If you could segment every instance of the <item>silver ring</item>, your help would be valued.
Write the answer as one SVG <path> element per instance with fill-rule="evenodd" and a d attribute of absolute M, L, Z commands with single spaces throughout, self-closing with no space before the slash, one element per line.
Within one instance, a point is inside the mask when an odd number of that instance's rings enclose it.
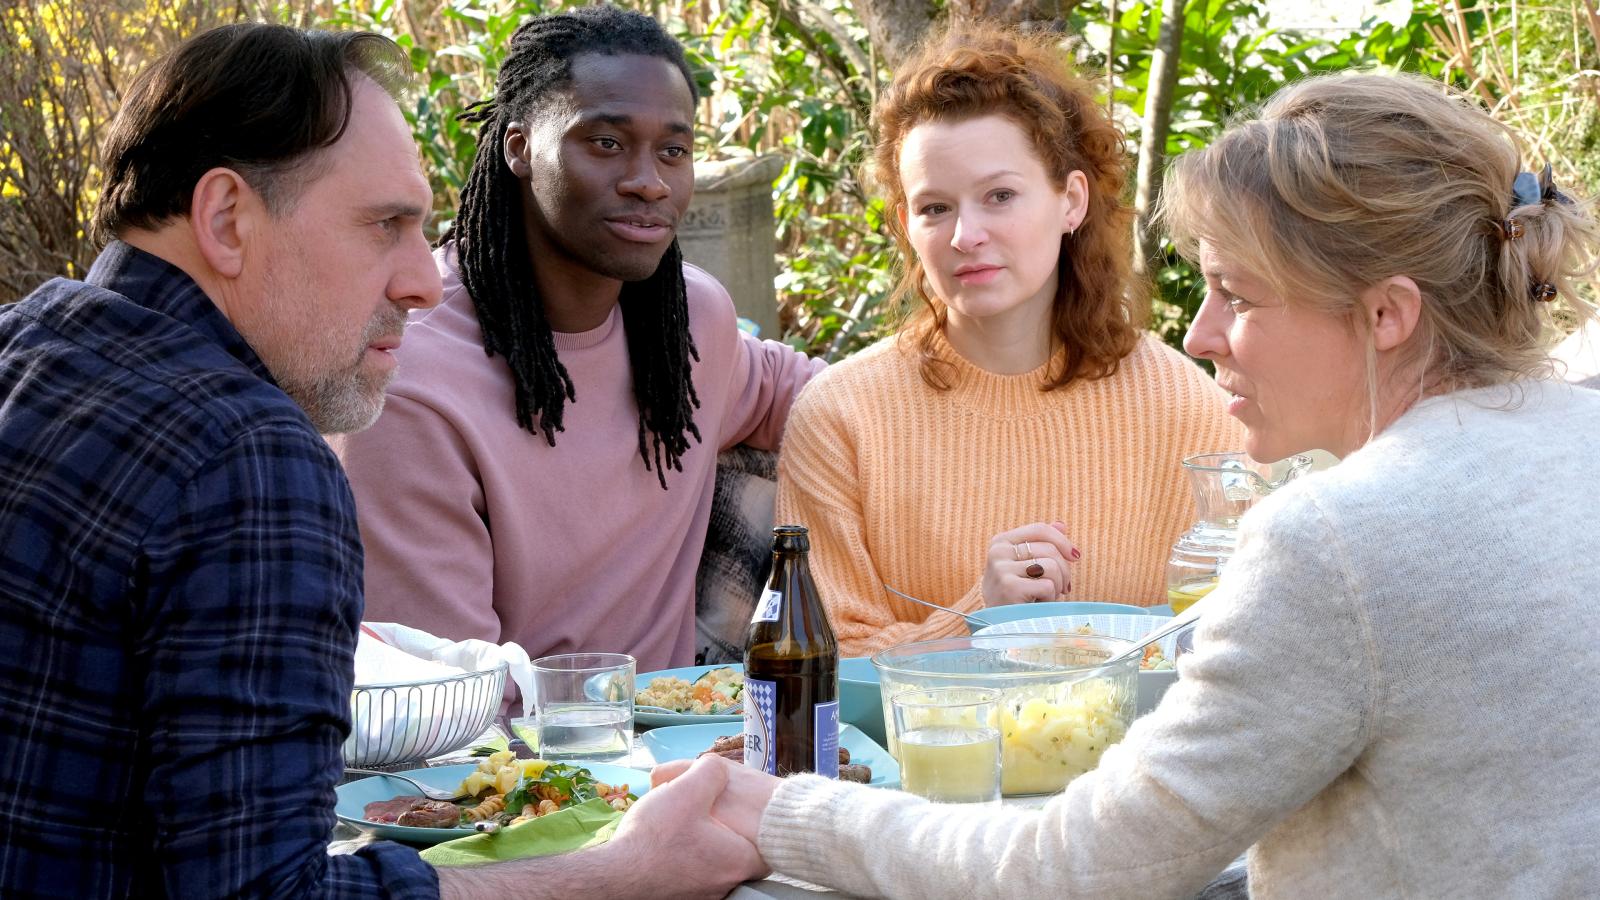
<path fill-rule="evenodd" d="M 1025 541 L 1022 546 L 1025 554 L 1025 558 L 1030 560 L 1035 558 L 1035 556 L 1031 550 L 1031 542 L 1027 542 Z"/>
<path fill-rule="evenodd" d="M 1013 544 L 1015 559 L 1018 561 L 1022 561 L 1028 558 L 1024 555 L 1023 544 Z"/>

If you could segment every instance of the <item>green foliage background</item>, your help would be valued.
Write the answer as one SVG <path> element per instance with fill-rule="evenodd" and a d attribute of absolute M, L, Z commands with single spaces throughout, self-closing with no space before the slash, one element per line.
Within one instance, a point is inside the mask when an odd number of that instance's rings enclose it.
<path fill-rule="evenodd" d="M 815 0 L 796 7 L 785 0 L 622 0 L 659 17 L 687 45 L 704 96 L 697 153 L 704 159 L 777 153 L 786 164 L 773 185 L 780 252 L 777 287 L 787 341 L 835 359 L 887 333 L 898 317 L 889 300 L 899 263 L 883 225 L 885 212 L 859 171 L 870 152 L 868 115 L 885 72 L 849 0 Z M 1354 67 L 1380 67 L 1425 73 L 1479 94 L 1496 114 L 1524 130 L 1534 158 L 1549 158 L 1566 184 L 1600 185 L 1600 23 L 1589 0 L 1566 11 L 1493 0 L 1389 0 L 1354 32 L 1301 34 L 1273 31 L 1262 0 L 1189 0 L 1167 155 L 1205 145 L 1222 126 L 1292 79 Z M 212 24 L 219 18 L 256 18 L 327 28 L 363 28 L 387 34 L 408 50 L 421 88 L 407 113 L 435 184 L 439 229 L 446 226 L 475 149 L 475 133 L 454 118 L 465 106 L 487 95 L 511 34 L 525 17 L 575 4 L 558 0 L 315 0 L 239 3 L 231 10 L 181 0 L 162 4 L 175 30 Z M 1083 69 L 1104 75 L 1114 114 L 1137 149 L 1159 27 L 1159 3 L 1096 0 L 1075 5 L 1055 26 Z M 1 11 L 0 75 L 15 85 L 33 83 L 37 71 L 12 36 L 31 32 L 31 55 L 54 39 L 60 55 L 84 55 L 85 34 L 50 34 L 50 10 L 60 28 L 62 0 L 38 0 Z M 0 264 L 28 248 L 7 238 L 14 220 L 51 189 L 51 178 L 23 177 L 11 126 L 25 111 L 16 96 L 0 93 L 0 122 L 8 131 L 0 152 Z M 1194 270 L 1163 245 L 1156 268 L 1155 330 L 1177 345 L 1201 298 Z M 62 78 L 126 82 L 117 64 L 150 58 L 151 30 L 124 26 L 101 35 L 101 71 L 56 67 Z M 135 23 L 153 0 L 77 0 L 73 21 Z M 92 155 L 81 150 L 66 222 L 82 221 L 92 200 Z M 84 122 L 107 116 L 116 96 L 101 83 L 100 102 L 81 111 Z M 207 8 L 207 15 L 177 15 L 190 6 Z M 37 265 L 46 272 L 71 269 L 51 262 Z M 93 251 L 79 239 L 75 254 Z M 158 35 L 167 44 L 182 34 Z"/>

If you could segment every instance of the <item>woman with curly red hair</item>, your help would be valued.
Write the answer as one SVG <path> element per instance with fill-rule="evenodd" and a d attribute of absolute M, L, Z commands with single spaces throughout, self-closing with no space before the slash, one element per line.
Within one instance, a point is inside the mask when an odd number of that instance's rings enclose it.
<path fill-rule="evenodd" d="M 1225 414 L 1223 396 L 1202 370 L 1146 332 L 1150 289 L 1131 269 L 1131 211 L 1123 199 L 1128 167 L 1121 134 L 1051 38 L 970 24 L 930 43 L 902 67 L 877 107 L 875 167 L 905 264 L 899 294 L 920 307 L 902 331 L 829 370 L 810 385 L 792 411 L 779 472 L 778 518 L 811 528 L 814 572 L 845 655 L 863 655 L 896 644 L 960 633 L 962 620 L 886 595 L 884 583 L 968 613 L 993 605 L 1071 598 L 1151 605 L 1164 601 L 1164 554 L 1194 514 L 1178 461 L 1191 453 L 1237 448 L 1243 437 Z"/>

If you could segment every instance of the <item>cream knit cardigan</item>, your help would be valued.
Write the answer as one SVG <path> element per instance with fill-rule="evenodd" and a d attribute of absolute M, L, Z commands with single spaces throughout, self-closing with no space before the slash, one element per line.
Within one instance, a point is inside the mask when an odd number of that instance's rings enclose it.
<path fill-rule="evenodd" d="M 1181 680 L 1101 763 L 1038 811 L 931 806 L 907 795 L 800 776 L 782 785 L 761 822 L 760 849 L 777 870 L 856 894 L 914 898 L 1176 898 L 1190 896 L 1248 846 L 1252 898 L 1572 898 L 1600 896 L 1600 608 L 1600 393 L 1550 382 L 1428 398 L 1335 468 L 1287 487 L 1245 517 L 1239 554 L 1208 603 L 1193 653 L 1180 661 Z"/>

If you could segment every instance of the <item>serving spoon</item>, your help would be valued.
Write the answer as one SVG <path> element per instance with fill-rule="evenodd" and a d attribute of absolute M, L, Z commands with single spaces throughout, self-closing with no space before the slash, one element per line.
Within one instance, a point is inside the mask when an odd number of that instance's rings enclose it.
<path fill-rule="evenodd" d="M 916 598 L 895 589 L 886 584 L 881 585 L 889 592 L 906 600 L 961 617 L 966 620 L 981 627 L 988 627 L 994 624 L 978 616 L 969 614 L 938 604 Z"/>
<path fill-rule="evenodd" d="M 1207 598 L 1203 598 L 1175 617 L 1171 622 L 1139 639 L 1132 647 L 1106 660 L 1102 665 L 1110 665 L 1132 657 L 1142 657 L 1145 648 L 1158 643 L 1164 639 L 1193 625 L 1200 617 L 1200 611 Z"/>

